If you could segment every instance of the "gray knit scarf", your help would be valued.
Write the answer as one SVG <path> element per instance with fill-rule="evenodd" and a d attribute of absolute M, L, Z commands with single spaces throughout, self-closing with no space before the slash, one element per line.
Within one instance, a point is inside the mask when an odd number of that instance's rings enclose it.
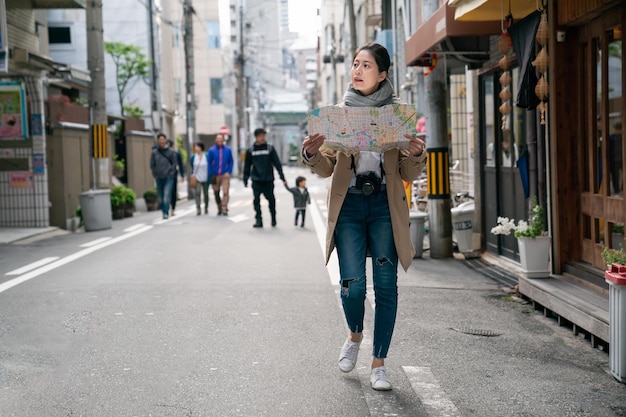
<path fill-rule="evenodd" d="M 361 107 L 381 107 L 389 104 L 402 102 L 394 95 L 393 87 L 389 79 L 385 79 L 381 84 L 379 89 L 373 93 L 367 96 L 365 96 L 360 93 L 350 84 L 344 95 L 344 102 L 346 106 Z"/>

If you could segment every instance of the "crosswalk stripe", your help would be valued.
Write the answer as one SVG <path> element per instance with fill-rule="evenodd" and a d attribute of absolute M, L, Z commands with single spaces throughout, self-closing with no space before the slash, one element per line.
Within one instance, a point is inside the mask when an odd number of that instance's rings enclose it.
<path fill-rule="evenodd" d="M 430 416 L 447 417 L 460 417 L 462 416 L 454 404 L 447 396 L 445 392 L 441 387 L 429 367 L 423 367 L 403 366 L 403 369 L 409 380 L 412 387 Z"/>

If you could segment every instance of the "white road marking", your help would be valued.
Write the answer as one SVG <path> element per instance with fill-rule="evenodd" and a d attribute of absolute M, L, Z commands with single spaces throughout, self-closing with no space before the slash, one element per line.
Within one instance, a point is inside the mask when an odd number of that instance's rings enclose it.
<path fill-rule="evenodd" d="M 124 229 L 124 232 L 131 232 L 136 230 L 139 229 L 145 225 L 145 223 L 139 223 L 135 225 Z"/>
<path fill-rule="evenodd" d="M 47 257 L 40 260 L 27 265 L 15 270 L 9 272 L 4 275 L 20 275 L 27 272 L 40 267 L 56 260 L 60 257 Z"/>
<path fill-rule="evenodd" d="M 403 369 L 409 380 L 413 389 L 418 396 L 421 402 L 428 412 L 428 415 L 443 417 L 461 417 L 462 415 L 451 400 L 447 396 L 445 392 L 440 386 L 429 367 L 421 367 L 403 366 Z"/>
<path fill-rule="evenodd" d="M 174 221 L 181 217 L 183 217 L 196 212 L 196 211 L 195 207 L 193 207 L 185 210 L 181 212 L 179 211 L 176 216 L 170 216 L 166 219 L 158 218 L 153 220 L 153 225 L 158 225 Z"/>
<path fill-rule="evenodd" d="M 39 268 L 26 273 L 6 282 L 0 284 L 0 293 L 32 279 L 83 257 L 99 250 L 135 236 L 145 232 L 153 228 L 153 226 L 144 226 L 144 227 L 135 231 L 116 237 L 94 246 L 82 250 L 73 254 L 57 260 Z"/>
<path fill-rule="evenodd" d="M 314 226 L 322 252 L 323 259 L 325 259 L 326 247 L 326 226 L 317 206 L 317 204 L 311 204 L 311 214 Z M 340 282 L 339 265 L 336 251 L 333 251 L 329 260 L 327 267 L 331 284 L 338 286 Z"/>
<path fill-rule="evenodd" d="M 80 247 L 86 248 L 98 245 L 98 244 L 102 243 L 111 239 L 111 237 L 102 237 L 104 238 L 97 239 L 93 241 L 80 245 Z"/>
<path fill-rule="evenodd" d="M 233 216 L 229 216 L 228 219 L 232 222 L 236 223 L 244 221 L 249 219 L 249 217 L 243 214 L 238 214 L 240 215 Z"/>

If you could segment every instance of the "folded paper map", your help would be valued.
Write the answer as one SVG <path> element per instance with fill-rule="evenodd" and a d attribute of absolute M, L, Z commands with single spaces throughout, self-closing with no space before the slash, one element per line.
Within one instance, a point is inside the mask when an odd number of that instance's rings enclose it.
<path fill-rule="evenodd" d="M 381 152 L 393 147 L 407 148 L 409 140 L 403 135 L 407 134 L 415 137 L 417 119 L 416 112 L 413 106 L 404 104 L 392 104 L 380 107 L 352 107 L 326 106 L 312 110 L 308 116 L 308 134 L 322 134 L 326 137 L 325 146 L 338 150 L 347 151 L 372 151 Z"/>

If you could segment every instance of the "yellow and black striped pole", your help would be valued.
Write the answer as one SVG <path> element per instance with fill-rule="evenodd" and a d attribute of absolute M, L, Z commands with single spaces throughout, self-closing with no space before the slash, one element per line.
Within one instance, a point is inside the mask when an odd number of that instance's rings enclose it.
<path fill-rule="evenodd" d="M 450 199 L 449 164 L 449 151 L 447 147 L 445 148 L 428 148 L 427 176 L 428 182 L 428 199 Z"/>
<path fill-rule="evenodd" d="M 93 157 L 97 159 L 109 158 L 108 143 L 108 138 L 107 125 L 96 124 L 92 126 L 93 152 Z"/>

